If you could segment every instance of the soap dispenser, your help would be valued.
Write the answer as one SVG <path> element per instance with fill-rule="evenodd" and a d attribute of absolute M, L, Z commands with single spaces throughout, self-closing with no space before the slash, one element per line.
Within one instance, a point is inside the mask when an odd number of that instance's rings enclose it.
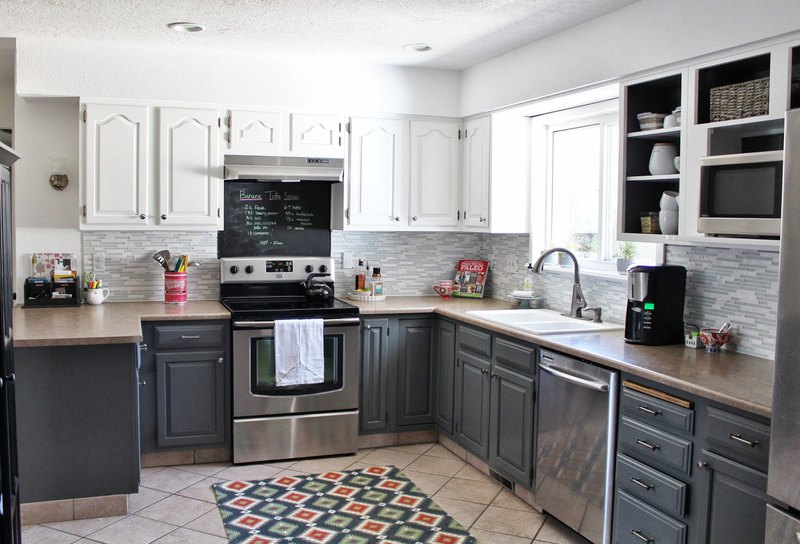
<path fill-rule="evenodd" d="M 528 292 L 532 292 L 534 284 L 534 273 L 532 263 L 528 263 L 526 275 L 523 281 L 522 290 Z"/>

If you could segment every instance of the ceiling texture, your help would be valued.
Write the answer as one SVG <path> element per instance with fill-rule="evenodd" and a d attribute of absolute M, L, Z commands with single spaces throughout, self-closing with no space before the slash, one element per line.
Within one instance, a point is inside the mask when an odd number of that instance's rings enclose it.
<path fill-rule="evenodd" d="M 532 42 L 631 4 L 638 0 L 0 0 L 0 37 L 31 37 L 86 40 L 122 43 L 142 43 L 255 51 L 273 55 L 347 59 L 356 62 L 462 70 Z M 176 21 L 188 21 L 206 26 L 204 33 L 182 34 L 168 29 L 166 24 Z M 401 48 L 405 43 L 427 42 L 433 49 L 427 53 L 410 52 Z"/>

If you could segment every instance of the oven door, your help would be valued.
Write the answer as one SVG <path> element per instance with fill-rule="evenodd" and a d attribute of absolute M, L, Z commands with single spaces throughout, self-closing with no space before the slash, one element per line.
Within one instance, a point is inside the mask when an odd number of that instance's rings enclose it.
<path fill-rule="evenodd" d="M 323 337 L 324 353 L 324 381 L 320 383 L 286 386 L 277 386 L 275 374 L 275 357 L 274 322 L 234 322 L 233 343 L 233 394 L 234 414 L 235 418 L 337 411 L 358 409 L 359 351 L 359 329 L 360 319 L 356 318 L 324 319 Z"/>

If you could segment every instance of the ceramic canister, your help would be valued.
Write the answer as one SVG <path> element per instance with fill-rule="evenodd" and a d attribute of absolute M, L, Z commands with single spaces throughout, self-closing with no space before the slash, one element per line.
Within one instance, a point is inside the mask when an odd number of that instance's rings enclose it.
<path fill-rule="evenodd" d="M 655 143 L 649 161 L 649 170 L 651 175 L 668 175 L 677 173 L 674 164 L 674 159 L 677 155 L 677 150 L 675 144 L 671 143 Z"/>

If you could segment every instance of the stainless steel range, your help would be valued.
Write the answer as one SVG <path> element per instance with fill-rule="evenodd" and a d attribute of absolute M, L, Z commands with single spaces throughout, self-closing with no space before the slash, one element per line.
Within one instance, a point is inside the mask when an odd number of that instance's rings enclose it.
<path fill-rule="evenodd" d="M 350 453 L 357 450 L 359 370 L 359 312 L 357 307 L 333 299 L 334 279 L 333 259 L 326 257 L 242 257 L 221 259 L 221 301 L 232 313 L 233 403 L 233 462 L 240 463 Z M 275 353 L 275 321 L 291 319 L 323 319 L 324 376 L 319 383 L 279 385 Z"/>

